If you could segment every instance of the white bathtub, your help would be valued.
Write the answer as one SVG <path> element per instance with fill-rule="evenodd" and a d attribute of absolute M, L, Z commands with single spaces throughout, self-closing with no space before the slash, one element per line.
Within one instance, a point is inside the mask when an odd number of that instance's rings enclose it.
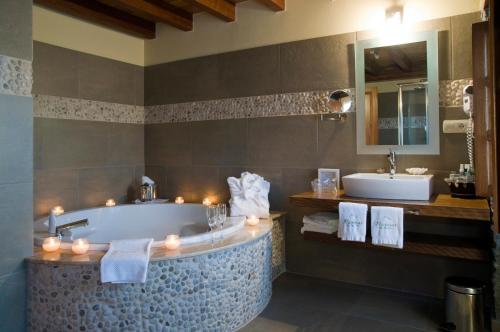
<path fill-rule="evenodd" d="M 197 204 L 133 204 L 80 210 L 69 212 L 56 217 L 57 226 L 88 218 L 89 226 L 73 229 L 64 237 L 61 245 L 61 249 L 71 249 L 71 241 L 78 238 L 87 238 L 90 243 L 90 250 L 108 250 L 110 241 L 115 240 L 141 238 L 154 238 L 153 248 L 163 246 L 163 241 L 168 234 L 180 234 L 182 245 L 192 245 L 211 241 L 213 236 L 218 237 L 226 237 L 243 228 L 245 217 L 228 217 L 223 229 L 210 233 L 207 222 L 205 205 Z M 48 236 L 48 218 L 43 218 L 35 221 L 34 228 L 35 245 L 40 246 L 44 238 Z"/>

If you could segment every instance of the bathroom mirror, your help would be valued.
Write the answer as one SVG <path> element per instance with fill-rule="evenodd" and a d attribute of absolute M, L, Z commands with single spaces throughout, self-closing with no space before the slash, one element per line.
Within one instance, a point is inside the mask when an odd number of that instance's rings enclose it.
<path fill-rule="evenodd" d="M 412 33 L 395 41 L 385 38 L 357 41 L 355 52 L 356 74 L 356 107 L 358 111 L 356 116 L 357 128 L 357 154 L 387 154 L 390 148 L 402 154 L 439 154 L 439 118 L 438 63 L 438 36 L 436 31 L 425 32 Z"/>

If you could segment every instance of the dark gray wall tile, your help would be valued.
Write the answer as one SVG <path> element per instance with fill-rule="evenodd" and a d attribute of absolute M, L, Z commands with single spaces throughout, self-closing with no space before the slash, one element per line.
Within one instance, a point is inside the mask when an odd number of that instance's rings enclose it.
<path fill-rule="evenodd" d="M 28 60 L 32 60 L 32 0 L 2 0 L 0 3 L 0 40 L 2 41 L 0 44 L 0 54 Z"/>
<path fill-rule="evenodd" d="M 192 161 L 193 165 L 230 166 L 237 166 L 246 164 L 247 140 L 247 120 L 224 120 L 220 121 L 206 121 L 192 122 L 190 128 L 192 147 Z"/>
<path fill-rule="evenodd" d="M 108 133 L 112 124 L 103 122 L 83 121 L 54 119 L 38 118 L 35 121 L 35 125 L 42 138 L 42 144 L 38 153 L 38 158 L 41 164 L 35 165 L 35 169 L 68 168 L 72 168 L 93 167 L 105 165 L 107 160 Z"/>
<path fill-rule="evenodd" d="M 167 123 L 165 124 L 153 124 L 145 126 L 145 159 L 147 165 L 178 166 L 191 165 L 192 154 L 191 150 L 190 129 L 190 123 Z"/>
<path fill-rule="evenodd" d="M 248 120 L 248 166 L 257 167 L 314 167 L 317 163 L 317 129 L 318 121 L 316 116 L 298 116 L 292 117 L 255 118 Z"/>
<path fill-rule="evenodd" d="M 194 167 L 167 167 L 166 171 L 167 187 L 165 192 L 167 193 L 168 197 L 173 198 L 177 196 L 183 196 L 187 202 L 201 202 L 206 197 L 211 198 L 214 202 L 218 202 L 224 190 L 219 181 L 219 171 L 217 167 Z"/>
<path fill-rule="evenodd" d="M 189 101 L 214 99 L 222 97 L 217 81 L 218 71 L 218 56 L 208 56 L 204 57 L 145 67 L 145 104 L 150 105 L 185 102 Z"/>
<path fill-rule="evenodd" d="M 63 206 L 66 211 L 71 211 L 80 208 L 78 201 L 78 188 L 79 184 L 78 175 L 78 170 L 74 169 L 50 169 L 46 170 L 35 170 L 34 179 L 34 215 L 36 219 L 47 215 L 52 207 L 57 206 Z"/>
<path fill-rule="evenodd" d="M 115 166 L 122 165 L 144 165 L 144 125 L 134 124 L 112 123 L 108 132 L 107 145 L 107 164 Z"/>
<path fill-rule="evenodd" d="M 357 34 L 353 33 L 338 35 L 282 44 L 280 46 L 280 64 L 281 88 L 282 92 L 305 91 L 310 91 L 322 89 L 330 89 L 352 87 L 354 86 L 354 55 L 353 48 Z"/>
<path fill-rule="evenodd" d="M 72 168 L 94 167 L 114 165 L 133 165 L 144 164 L 144 126 L 137 124 L 123 124 L 93 121 L 66 120 L 58 119 L 35 118 L 35 133 L 37 141 L 35 155 L 35 169 Z"/>
<path fill-rule="evenodd" d="M 74 98 L 79 98 L 78 87 L 78 68 L 79 52 L 35 41 L 33 45 L 33 51 L 34 55 L 33 62 L 33 93 Z"/>
<path fill-rule="evenodd" d="M 15 96 L 4 95 L 0 94 L 0 160 L 0 183 L 12 183 L 32 181 L 33 163 L 33 125 L 32 98 Z"/>
<path fill-rule="evenodd" d="M 79 98 L 85 99 L 135 105 L 136 95 L 133 90 L 135 75 L 135 66 L 133 65 L 88 54 L 83 53 L 79 53 L 78 58 L 78 72 Z"/>
<path fill-rule="evenodd" d="M 110 167 L 106 168 L 92 168 L 79 170 L 79 191 L 78 195 L 79 199 L 79 205 L 87 207 L 99 206 L 103 206 L 108 198 L 112 198 L 121 203 L 130 202 L 135 199 L 139 184 L 134 181 L 135 177 L 135 171 L 134 167 Z"/>
<path fill-rule="evenodd" d="M 0 277 L 0 297 L 0 331 L 12 332 L 17 331 L 25 331 L 26 327 L 25 315 L 26 309 L 25 307 L 26 303 L 26 276 L 24 271 Z"/>
<path fill-rule="evenodd" d="M 219 70 L 218 77 L 218 85 L 220 90 L 224 97 L 236 97 L 260 95 L 272 94 L 280 91 L 280 45 L 274 45 L 221 54 L 218 57 Z"/>
<path fill-rule="evenodd" d="M 451 17 L 452 52 L 452 67 L 453 79 L 472 78 L 472 23 L 479 22 L 480 20 L 480 16 L 479 12 L 455 16 Z"/>
<path fill-rule="evenodd" d="M 144 104 L 144 87 L 145 81 L 144 79 L 145 73 L 144 67 L 140 66 L 136 66 L 133 68 L 134 74 L 134 83 L 135 101 L 135 105 L 143 106 Z"/>
<path fill-rule="evenodd" d="M 33 222 L 32 204 L 33 200 L 33 184 L 30 180 L 30 182 L 0 185 L 0 234 L 5 235 L 1 237 L 0 246 L 0 277 L 12 273 L 20 271 L 23 265 L 24 258 L 32 254 Z"/>

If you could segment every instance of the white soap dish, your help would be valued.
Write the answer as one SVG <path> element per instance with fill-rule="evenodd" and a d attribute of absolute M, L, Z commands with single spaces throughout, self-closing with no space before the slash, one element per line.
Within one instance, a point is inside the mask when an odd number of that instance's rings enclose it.
<path fill-rule="evenodd" d="M 408 174 L 413 175 L 421 175 L 425 174 L 428 170 L 428 168 L 407 168 L 406 171 Z"/>

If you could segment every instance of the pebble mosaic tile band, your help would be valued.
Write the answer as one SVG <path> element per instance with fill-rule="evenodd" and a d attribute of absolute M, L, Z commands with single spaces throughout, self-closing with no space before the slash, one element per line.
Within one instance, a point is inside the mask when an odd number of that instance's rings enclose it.
<path fill-rule="evenodd" d="M 439 88 L 439 99 L 441 107 L 459 107 L 463 106 L 463 90 L 465 86 L 474 84 L 472 79 L 461 79 L 459 80 L 448 80 L 440 81 Z"/>
<path fill-rule="evenodd" d="M 28 331 L 235 331 L 255 318 L 267 305 L 272 293 L 271 278 L 271 232 L 251 242 L 234 247 L 184 258 L 155 261 L 149 262 L 148 279 L 145 284 L 134 283 L 128 284 L 101 284 L 99 264 L 84 264 L 80 265 L 35 263 L 28 263 Z"/>
<path fill-rule="evenodd" d="M 97 121 L 140 124 L 144 123 L 144 106 L 129 105 L 80 99 L 45 95 L 34 95 L 34 117 L 61 119 Z"/>
<path fill-rule="evenodd" d="M 326 112 L 329 91 L 315 91 L 311 92 L 304 92 L 211 100 L 150 106 L 146 107 L 88 100 L 44 95 L 34 95 L 34 117 L 79 120 L 100 121 L 124 123 L 144 123 L 149 124 L 231 119 L 319 114 Z M 440 81 L 440 107 L 462 107 L 463 87 L 473 83 L 471 79 Z M 349 89 L 354 97 L 356 89 Z M 353 101 L 353 111 L 355 106 Z"/>
<path fill-rule="evenodd" d="M 33 78 L 32 73 L 32 65 L 31 61 L 11 57 L 3 55 L 0 55 L 0 93 L 5 94 L 21 96 L 31 96 Z"/>

